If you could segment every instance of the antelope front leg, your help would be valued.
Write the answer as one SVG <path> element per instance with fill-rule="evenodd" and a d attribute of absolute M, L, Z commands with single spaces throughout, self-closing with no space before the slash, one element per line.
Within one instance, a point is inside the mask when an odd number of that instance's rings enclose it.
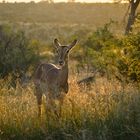
<path fill-rule="evenodd" d="M 54 99 L 50 97 L 46 97 L 46 112 L 47 118 L 50 118 L 50 116 L 54 115 L 58 117 L 59 116 L 58 113 L 57 104 L 55 103 L 55 99 Z"/>
<path fill-rule="evenodd" d="M 60 99 L 59 97 L 59 117 L 63 116 L 62 115 L 62 109 L 64 101 L 64 95 L 61 95 Z"/>
<path fill-rule="evenodd" d="M 67 81 L 65 85 L 63 88 L 64 93 L 67 94 L 69 90 L 69 86 Z"/>

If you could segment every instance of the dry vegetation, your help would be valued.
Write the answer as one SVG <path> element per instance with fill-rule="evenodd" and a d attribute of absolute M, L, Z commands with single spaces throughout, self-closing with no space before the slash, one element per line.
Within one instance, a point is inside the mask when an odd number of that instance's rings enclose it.
<path fill-rule="evenodd" d="M 140 59 L 139 55 L 140 51 L 140 33 L 130 35 L 121 37 L 124 29 L 124 26 L 122 21 L 127 8 L 126 4 L 78 4 L 67 4 L 61 3 L 57 4 L 39 3 L 36 4 L 32 2 L 27 4 L 23 3 L 16 3 L 12 4 L 8 3 L 0 3 L 0 34 L 0 115 L 0 140 L 87 140 L 140 140 L 140 75 Z M 23 78 L 23 82 L 32 75 L 33 70 L 38 61 L 54 62 L 54 51 L 52 45 L 52 40 L 55 38 L 59 38 L 64 44 L 75 38 L 79 40 L 78 44 L 72 52 L 70 59 L 70 86 L 70 90 L 65 99 L 64 104 L 62 107 L 62 116 L 58 117 L 52 112 L 45 112 L 45 97 L 43 97 L 42 114 L 41 118 L 38 118 L 37 106 L 36 99 L 34 95 L 34 84 L 30 81 L 27 85 L 21 86 L 19 81 Z M 97 76 L 93 81 L 90 88 L 84 85 L 78 88 L 77 81 L 83 77 L 90 76 L 91 72 L 95 71 L 99 69 L 100 76 L 103 72 L 103 77 Z M 138 28 L 134 29 L 138 32 Z M 25 66 L 28 66 L 26 71 Z M 119 83 L 116 79 L 120 80 Z M 117 32 L 118 36 L 115 36 Z"/>
<path fill-rule="evenodd" d="M 140 96 L 138 88 L 134 87 L 133 84 L 128 85 L 123 88 L 123 86 L 115 80 L 108 81 L 106 78 L 97 78 L 95 83 L 92 84 L 92 90 L 83 89 L 83 91 L 77 86 L 75 82 L 76 78 L 71 77 L 70 84 L 70 91 L 67 95 L 62 109 L 62 115 L 59 119 L 54 113 L 46 114 L 45 111 L 45 98 L 43 101 L 43 110 L 41 119 L 38 118 L 37 113 L 37 106 L 35 97 L 33 93 L 34 88 L 32 84 L 28 85 L 29 86 L 23 88 L 19 85 L 17 80 L 17 89 L 8 88 L 8 82 L 1 80 L 0 83 L 1 88 L 0 91 L 0 139 L 38 139 L 47 139 L 52 140 L 56 139 L 61 140 L 80 140 L 89 140 L 93 139 L 98 140 L 110 140 L 129 139 L 138 140 L 140 137 Z"/>

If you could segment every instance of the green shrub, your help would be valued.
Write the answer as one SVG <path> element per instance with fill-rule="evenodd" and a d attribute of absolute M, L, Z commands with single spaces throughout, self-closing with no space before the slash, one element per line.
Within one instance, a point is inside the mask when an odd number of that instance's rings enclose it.
<path fill-rule="evenodd" d="M 82 46 L 82 56 L 86 56 L 87 57 L 82 57 L 79 62 L 80 63 L 82 62 L 83 65 L 88 65 L 89 71 L 97 69 L 98 70 L 107 74 L 109 78 L 114 77 L 114 76 L 121 81 L 129 82 L 132 81 L 140 81 L 140 33 L 135 34 L 131 34 L 128 36 L 126 36 L 119 38 L 112 34 L 109 29 L 110 25 L 111 24 L 107 24 L 103 27 L 96 30 L 98 31 L 93 32 L 88 38 Z"/>
<path fill-rule="evenodd" d="M 138 34 L 132 34 L 123 38 L 122 40 L 123 52 L 124 53 L 123 56 L 123 62 L 126 64 L 124 65 L 123 63 L 123 66 L 125 66 L 125 70 L 127 75 L 129 78 L 129 80 L 138 81 L 140 81 L 140 33 L 136 33 Z"/>
<path fill-rule="evenodd" d="M 39 56 L 37 52 L 37 46 L 38 44 L 33 43 L 32 40 L 27 38 L 24 32 L 19 30 L 15 30 L 11 27 L 6 25 L 1 25 L 0 28 L 0 54 L 1 52 L 0 59 L 0 76 L 3 77 L 7 76 L 10 73 L 12 73 L 12 75 L 22 75 L 26 73 L 31 65 L 33 65 L 39 60 Z"/>
<path fill-rule="evenodd" d="M 120 40 L 115 37 L 109 30 L 110 24 L 107 24 L 103 27 L 96 30 L 98 31 L 93 32 L 88 38 L 83 45 L 83 55 L 85 56 L 83 62 L 89 65 L 87 66 L 94 70 L 95 69 L 97 69 L 103 72 L 103 71 L 106 72 L 110 69 L 110 70 L 114 68 L 115 62 L 120 44 Z"/>

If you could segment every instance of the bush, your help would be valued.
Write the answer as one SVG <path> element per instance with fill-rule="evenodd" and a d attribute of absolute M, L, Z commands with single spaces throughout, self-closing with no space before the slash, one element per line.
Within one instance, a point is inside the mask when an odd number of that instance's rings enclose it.
<path fill-rule="evenodd" d="M 110 24 L 107 24 L 103 27 L 96 30 L 98 31 L 93 32 L 88 38 L 83 45 L 83 56 L 86 56 L 83 61 L 86 65 L 87 63 L 89 68 L 93 70 L 97 69 L 101 71 L 99 72 L 106 72 L 111 70 L 111 72 L 114 68 L 116 56 L 118 52 L 120 41 L 120 40 L 115 37 L 109 30 Z"/>
<path fill-rule="evenodd" d="M 11 72 L 13 76 L 17 76 L 18 74 L 18 77 L 21 76 L 27 72 L 29 68 L 30 67 L 36 63 L 39 59 L 39 56 L 37 50 L 37 46 L 38 44 L 33 43 L 32 40 L 27 38 L 24 32 L 19 30 L 15 30 L 11 27 L 6 25 L 1 25 L 0 28 L 0 54 L 1 52 L 0 59 L 0 76 L 3 77 L 7 76 Z"/>
<path fill-rule="evenodd" d="M 125 69 L 124 67 L 123 69 L 126 73 L 127 77 L 129 77 L 129 80 L 137 81 L 140 82 L 140 33 L 136 33 L 138 34 L 132 34 L 123 38 L 122 40 L 123 52 L 123 58 L 124 59 L 120 58 L 121 59 L 123 63 L 123 68 L 125 65 Z M 122 65 L 119 65 L 119 68 L 121 68 L 122 68 Z M 118 69 L 120 70 L 121 70 L 121 69 Z"/>
<path fill-rule="evenodd" d="M 106 73 L 109 78 L 114 77 L 114 76 L 121 81 L 129 82 L 132 81 L 140 81 L 140 69 L 139 71 L 140 63 L 140 33 L 134 34 L 128 35 L 130 36 L 125 36 L 121 38 L 118 38 L 109 31 L 110 24 L 106 24 L 103 28 L 98 29 L 90 35 L 83 45 L 82 51 L 82 55 L 87 57 L 82 57 L 79 62 L 80 63 L 82 62 L 83 65 L 88 65 L 88 67 L 89 71 L 97 69 L 97 70 L 101 72 Z"/>

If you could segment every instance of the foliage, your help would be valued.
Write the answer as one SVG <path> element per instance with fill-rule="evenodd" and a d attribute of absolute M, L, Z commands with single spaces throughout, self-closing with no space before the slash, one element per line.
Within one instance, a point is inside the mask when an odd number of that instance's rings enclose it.
<path fill-rule="evenodd" d="M 98 29 L 90 35 L 83 45 L 82 52 L 82 56 L 87 56 L 85 57 L 80 59 L 81 66 L 84 65 L 88 65 L 89 71 L 93 71 L 97 70 L 100 72 L 106 73 L 109 77 L 110 79 L 113 75 L 114 76 L 119 80 L 127 82 L 131 80 L 134 81 L 140 81 L 140 68 L 139 70 L 140 64 L 140 58 L 139 56 L 140 52 L 139 47 L 140 41 L 139 43 L 140 37 L 140 33 L 134 34 L 133 34 L 119 38 L 114 35 L 110 32 L 110 24 L 107 24 L 103 27 Z"/>
<path fill-rule="evenodd" d="M 14 29 L 7 25 L 1 25 L 0 28 L 0 54 L 1 52 L 0 59 L 0 76 L 3 77 L 7 76 L 10 72 L 11 73 L 16 76 L 17 73 L 20 76 L 26 73 L 30 66 L 36 64 L 39 59 L 39 57 L 37 53 L 37 45 L 39 44 L 36 44 L 31 40 L 26 37 L 23 31 L 18 30 L 14 30 Z"/>
<path fill-rule="evenodd" d="M 140 32 L 140 13 L 138 13 L 136 18 L 132 29 L 134 29 L 132 31 L 133 33 L 137 33 Z"/>
<path fill-rule="evenodd" d="M 126 67 L 125 70 L 127 72 L 127 76 L 132 80 L 135 81 L 139 81 L 140 83 L 140 33 L 136 33 L 138 34 L 133 34 L 126 37 L 122 40 L 122 44 L 124 48 L 124 52 L 123 59 L 124 64 L 122 64 Z"/>

